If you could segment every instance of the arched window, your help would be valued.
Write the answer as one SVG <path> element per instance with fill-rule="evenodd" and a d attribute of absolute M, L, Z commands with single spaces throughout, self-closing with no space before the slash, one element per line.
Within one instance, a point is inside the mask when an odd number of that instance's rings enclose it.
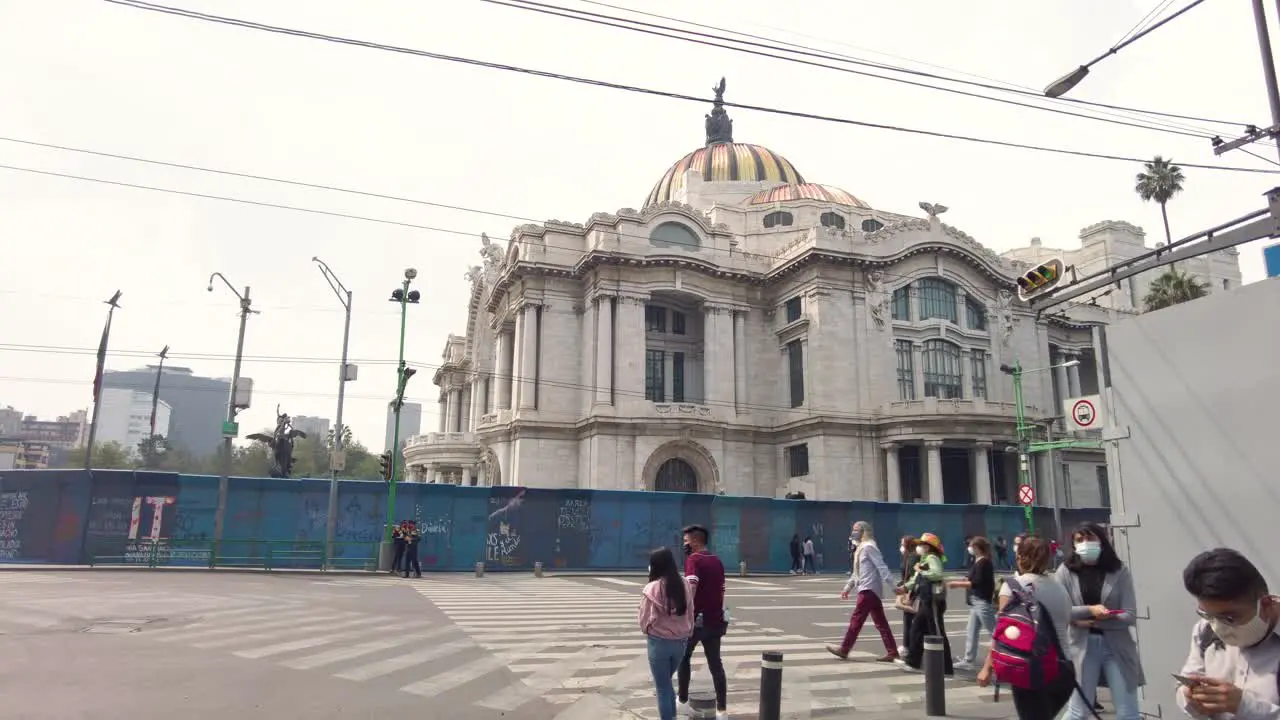
<path fill-rule="evenodd" d="M 982 304 L 971 296 L 967 296 L 965 300 L 967 328 L 977 330 L 983 330 L 987 329 L 986 316 L 986 312 Z"/>
<path fill-rule="evenodd" d="M 923 343 L 922 357 L 924 388 L 924 396 L 945 399 L 962 398 L 962 381 L 960 348 L 954 344 L 940 340 L 930 340 Z"/>
<path fill-rule="evenodd" d="M 765 215 L 763 222 L 764 228 L 771 228 L 777 226 L 789 226 L 793 225 L 793 217 L 791 213 L 783 211 L 776 211 Z"/>
<path fill-rule="evenodd" d="M 655 491 L 698 493 L 698 485 L 696 472 L 690 464 L 680 458 L 673 458 L 666 461 L 659 467 L 655 482 Z"/>
<path fill-rule="evenodd" d="M 700 240 L 697 234 L 686 226 L 676 222 L 667 222 L 659 225 L 651 232 L 650 237 L 651 245 L 662 247 L 675 247 L 691 251 L 697 251 L 700 247 Z"/>
<path fill-rule="evenodd" d="M 884 224 L 877 220 L 873 219 L 866 219 L 861 224 L 861 231 L 869 233 L 876 232 L 884 227 Z"/>
<path fill-rule="evenodd" d="M 846 228 L 846 222 L 844 217 L 834 212 L 826 212 L 821 214 L 820 219 L 821 226 L 836 228 L 842 230 Z"/>
<path fill-rule="evenodd" d="M 954 323 L 957 321 L 956 288 L 953 284 L 940 278 L 925 278 L 917 282 L 919 297 L 920 320 L 935 318 L 946 320 Z"/>

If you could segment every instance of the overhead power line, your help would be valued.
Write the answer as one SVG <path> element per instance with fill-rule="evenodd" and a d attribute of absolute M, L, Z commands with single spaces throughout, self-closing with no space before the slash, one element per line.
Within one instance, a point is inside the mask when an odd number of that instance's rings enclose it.
<path fill-rule="evenodd" d="M 1109 104 L 1068 97 L 1047 99 L 1041 90 L 903 57 L 879 53 L 902 60 L 989 81 L 984 83 L 877 62 L 839 53 L 818 50 L 810 46 L 717 26 L 611 4 L 594 0 L 577 0 L 582 3 L 706 29 L 714 30 L 769 43 L 775 46 L 785 46 L 815 53 L 819 56 L 906 74 L 1030 97 L 1046 101 L 1092 107 L 1139 115 L 1153 116 L 1207 123 L 1246 127 L 1248 123 L 1216 119 Z M 1174 124 L 1170 126 L 1201 130 L 1190 126 Z M 675 32 L 688 32 L 676 28 Z M 989 83 L 1002 83 L 997 86 Z"/>
<path fill-rule="evenodd" d="M 278 34 L 404 54 L 582 84 L 703 104 L 712 104 L 710 99 L 673 92 L 575 76 L 378 43 L 322 34 L 185 10 L 133 0 L 103 0 L 109 3 L 137 9 Z M 723 106 L 790 117 L 823 121 L 846 125 L 1025 150 L 1134 163 L 1148 162 L 1139 158 L 1026 144 L 890 125 L 797 111 L 724 101 Z M 1266 169 L 1181 163 L 1182 167 L 1249 173 L 1276 174 L 1280 171 Z"/>
<path fill-rule="evenodd" d="M 950 88 L 792 57 L 750 48 L 755 47 L 819 58 L 837 60 L 851 64 L 886 69 L 890 67 L 861 60 L 840 58 L 833 54 L 805 49 L 788 49 L 765 43 L 738 40 L 708 33 L 699 32 L 558 6 L 529 0 L 479 0 L 485 3 L 671 39 L 709 47 L 713 47 L 866 77 L 1034 110 L 1141 129 L 1209 140 L 1217 133 L 1211 131 L 1178 129 L 1173 126 L 1129 121 L 1093 115 Z M 1002 92 L 1021 93 L 996 86 L 903 69 L 898 71 L 960 84 L 973 85 Z M 738 47 L 710 41 L 706 39 L 737 43 L 751 47 Z M 695 37 L 684 37 L 659 30 L 687 34 Z M 1041 94 L 1036 100 L 1044 102 Z"/>

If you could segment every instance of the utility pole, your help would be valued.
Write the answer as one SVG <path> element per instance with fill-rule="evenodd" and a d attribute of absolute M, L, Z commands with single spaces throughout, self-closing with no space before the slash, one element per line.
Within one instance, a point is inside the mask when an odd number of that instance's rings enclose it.
<path fill-rule="evenodd" d="M 391 454 L 391 475 L 389 483 L 387 514 L 379 565 L 381 569 L 390 570 L 393 550 L 391 539 L 392 529 L 395 519 L 396 489 L 400 478 L 402 465 L 399 447 L 399 436 L 401 415 L 407 381 L 417 371 L 406 367 L 404 356 L 407 310 L 407 304 L 417 304 L 420 300 L 420 292 L 409 289 L 411 282 L 417 275 L 416 269 L 409 268 L 404 271 L 405 278 L 401 287 L 392 292 L 390 300 L 399 304 L 401 310 L 396 394 L 393 403 L 393 433 L 389 450 Z"/>
<path fill-rule="evenodd" d="M 344 307 L 345 313 L 333 449 L 330 455 L 330 470 L 331 476 L 326 523 L 326 541 L 325 564 L 326 568 L 332 567 L 336 529 L 336 520 L 338 509 L 338 473 L 345 461 L 343 453 L 343 437 L 344 433 L 343 416 L 345 385 L 349 378 L 348 363 L 349 335 L 352 310 L 352 292 L 343 285 L 327 264 L 317 257 L 311 259 L 318 264 L 322 273 Z"/>
<path fill-rule="evenodd" d="M 105 301 L 109 306 L 108 316 L 106 321 L 98 350 L 93 392 L 93 406 L 87 444 L 85 451 L 85 470 L 92 470 L 92 457 L 98 426 L 103 386 L 103 379 L 106 355 L 114 310 L 119 307 L 118 302 L 123 293 L 118 289 L 109 300 Z"/>
<path fill-rule="evenodd" d="M 170 347 L 167 345 L 158 353 L 159 361 L 153 393 L 153 398 L 150 417 L 150 437 L 154 447 L 154 441 L 156 434 L 156 418 L 158 409 L 159 395 L 164 362 Z"/>
<path fill-rule="evenodd" d="M 1012 367 L 1003 365 L 999 368 L 1004 372 L 1011 375 L 1013 380 L 1016 415 L 1016 425 L 1015 429 L 1019 454 L 1018 459 L 1018 475 L 1020 487 L 1030 485 L 1029 478 L 1029 469 L 1028 446 L 1030 442 L 1030 435 L 1029 428 L 1026 422 L 1022 380 L 1023 371 L 1020 361 L 1016 360 Z M 1024 515 L 1028 533 L 1034 533 L 1034 524 L 1032 504 L 1024 504 Z"/>
<path fill-rule="evenodd" d="M 239 433 L 235 420 L 238 411 L 237 396 L 240 379 L 247 319 L 250 313 L 255 311 L 251 310 L 250 288 L 246 286 L 242 295 L 220 272 L 215 272 L 209 277 L 208 291 L 213 292 L 213 281 L 215 277 L 221 280 L 240 301 L 240 317 L 238 335 L 226 421 L 223 427 L 224 447 L 222 469 L 219 481 L 214 533 L 214 560 L 218 557 L 219 546 L 223 536 L 229 488 L 229 476 L 232 468 L 233 450 L 233 439 Z"/>

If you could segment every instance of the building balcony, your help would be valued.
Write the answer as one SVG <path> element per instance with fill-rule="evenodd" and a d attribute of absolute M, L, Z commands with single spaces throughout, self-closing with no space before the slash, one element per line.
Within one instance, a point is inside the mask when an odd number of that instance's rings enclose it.
<path fill-rule="evenodd" d="M 985 415 L 1012 419 L 1016 417 L 1016 405 L 1012 402 L 991 401 L 979 399 L 952 399 L 925 398 L 917 400 L 889 402 L 881 408 L 881 414 L 889 416 Z M 1028 405 L 1027 414 L 1033 416 L 1038 412 L 1036 408 Z"/>
<path fill-rule="evenodd" d="M 424 464 L 471 464 L 479 461 L 480 446 L 472 432 L 443 433 L 439 432 L 409 437 L 405 442 L 403 451 L 406 465 Z"/>

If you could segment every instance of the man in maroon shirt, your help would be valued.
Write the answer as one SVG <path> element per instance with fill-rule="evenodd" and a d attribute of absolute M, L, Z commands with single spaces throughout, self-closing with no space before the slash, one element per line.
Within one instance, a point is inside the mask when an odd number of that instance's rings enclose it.
<path fill-rule="evenodd" d="M 701 643 L 714 686 L 717 706 L 717 720 L 727 719 L 727 682 L 721 656 L 721 641 L 727 629 L 724 606 L 725 584 L 725 572 L 721 560 L 707 549 L 709 531 L 701 525 L 690 525 L 683 530 L 684 550 L 686 554 L 685 575 L 694 585 L 694 605 L 695 627 L 686 647 L 685 654 L 678 670 L 678 705 L 687 710 L 691 657 L 698 644 Z"/>

